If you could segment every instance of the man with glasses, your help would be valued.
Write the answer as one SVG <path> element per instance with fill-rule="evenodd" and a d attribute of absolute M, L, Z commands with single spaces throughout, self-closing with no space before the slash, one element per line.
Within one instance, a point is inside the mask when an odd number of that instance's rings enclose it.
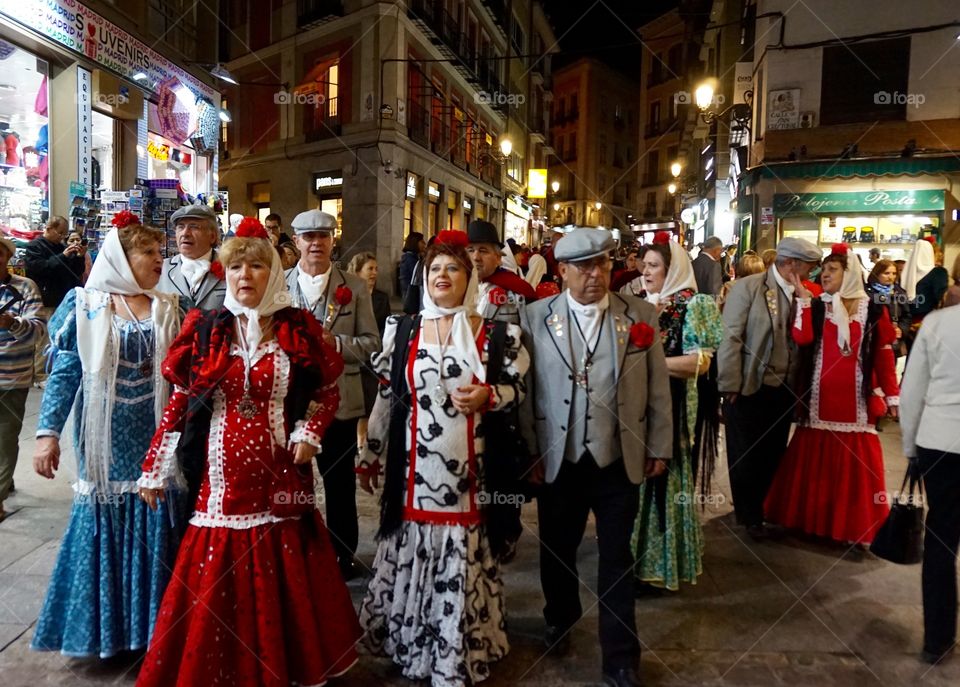
<path fill-rule="evenodd" d="M 797 397 L 793 389 L 798 370 L 799 358 L 797 347 L 790 334 L 794 313 L 794 285 L 806 279 L 822 257 L 822 250 L 816 245 L 802 238 L 786 237 L 777 245 L 775 262 L 765 272 L 736 280 L 726 299 L 723 312 L 724 337 L 717 354 L 719 391 L 722 395 L 726 429 L 727 457 L 731 489 L 737 521 L 754 540 L 761 540 L 779 532 L 764 525 L 763 503 L 786 448 Z"/>
<path fill-rule="evenodd" d="M 545 598 L 546 644 L 551 653 L 562 655 L 569 650 L 569 633 L 582 616 L 576 554 L 592 509 L 595 517 L 599 549 L 598 581 L 599 621 L 603 683 L 615 687 L 639 686 L 640 648 L 634 615 L 633 559 L 630 540 L 639 502 L 639 484 L 662 473 L 672 452 L 672 406 L 668 375 L 655 308 L 641 299 L 609 292 L 615 242 L 607 229 L 575 228 L 556 247 L 555 256 L 568 291 L 527 306 L 522 313 L 524 340 L 533 361 L 527 378 L 527 395 L 522 411 L 524 437 L 535 456 L 531 474 L 533 483 L 545 482 L 538 496 L 541 582 Z"/>
<path fill-rule="evenodd" d="M 326 503 L 327 525 L 344 579 L 348 580 L 358 575 L 353 560 L 358 543 L 358 525 L 355 466 L 357 451 L 357 428 L 359 420 L 366 413 L 360 372 L 361 366 L 369 366 L 371 354 L 380 350 L 381 339 L 372 306 L 371 292 L 362 277 L 344 272 L 331 261 L 337 219 L 319 210 L 310 210 L 297 215 L 292 222 L 296 246 L 302 255 L 298 264 L 286 273 L 287 284 L 295 307 L 305 308 L 324 326 L 326 341 L 341 353 L 345 364 L 344 371 L 338 381 L 340 400 L 335 419 L 325 433 L 317 462 L 323 479 Z"/>
<path fill-rule="evenodd" d="M 226 282 L 222 270 L 211 270 L 211 266 L 216 260 L 215 248 L 218 243 L 219 234 L 216 216 L 212 208 L 205 205 L 192 205 L 181 208 L 174 212 L 170 220 L 176 232 L 176 241 L 179 254 L 165 260 L 161 277 L 157 287 L 157 291 L 178 294 L 181 312 L 195 308 L 214 310 L 222 307 L 226 293 Z"/>
<path fill-rule="evenodd" d="M 279 246 L 293 242 L 291 238 L 283 232 L 282 219 L 280 215 L 276 213 L 270 213 L 264 220 L 263 224 L 269 235 L 271 242 L 274 246 Z"/>

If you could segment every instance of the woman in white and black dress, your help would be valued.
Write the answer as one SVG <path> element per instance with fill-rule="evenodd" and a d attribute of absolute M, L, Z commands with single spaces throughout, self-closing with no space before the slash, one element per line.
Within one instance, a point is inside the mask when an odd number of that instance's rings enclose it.
<path fill-rule="evenodd" d="M 495 344 L 494 325 L 476 315 L 477 280 L 466 252 L 466 234 L 445 230 L 424 257 L 424 306 L 419 320 L 389 318 L 383 338 L 383 351 L 372 358 L 382 389 L 370 417 L 367 443 L 358 468 L 362 488 L 369 492 L 378 485 L 379 465 L 385 461 L 385 480 L 374 572 L 359 615 L 371 651 L 391 657 L 409 679 L 430 679 L 434 687 L 458 686 L 482 681 L 489 675 L 489 665 L 508 654 L 504 601 L 495 533 L 485 520 L 487 504 L 498 496 L 499 486 L 491 482 L 492 469 L 485 463 L 484 413 L 509 409 L 522 401 L 529 356 L 520 343 L 520 327 L 507 325 L 502 345 Z M 490 351 L 502 361 L 497 379 L 486 379 Z M 403 381 L 393 378 L 392 370 L 402 370 Z"/>

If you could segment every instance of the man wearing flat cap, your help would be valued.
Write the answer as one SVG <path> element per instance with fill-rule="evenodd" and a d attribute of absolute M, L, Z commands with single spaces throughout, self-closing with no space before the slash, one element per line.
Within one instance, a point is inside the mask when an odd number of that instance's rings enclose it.
<path fill-rule="evenodd" d="M 723 272 L 720 260 L 723 249 L 723 244 L 720 238 L 711 235 L 704 243 L 697 257 L 692 263 L 696 282 L 699 293 L 714 296 L 719 295 L 723 282 Z"/>
<path fill-rule="evenodd" d="M 672 407 L 668 375 L 655 307 L 638 298 L 609 292 L 614 241 L 608 230 L 576 227 L 556 245 L 555 256 L 568 291 L 527 306 L 522 313 L 524 340 L 533 361 L 527 378 L 528 394 L 522 409 L 524 438 L 535 456 L 532 482 L 545 482 L 538 497 L 541 581 L 545 598 L 546 644 L 554 654 L 563 654 L 569 649 L 569 632 L 582 616 L 577 568 L 577 553 L 591 509 L 595 516 L 599 550 L 598 590 L 604 684 L 620 687 L 638 685 L 640 649 L 634 617 L 633 558 L 629 541 L 638 506 L 640 483 L 663 472 L 672 453 Z"/>
<path fill-rule="evenodd" d="M 323 325 L 325 339 L 341 353 L 346 364 L 339 381 L 340 403 L 333 422 L 325 433 L 317 462 L 323 479 L 326 503 L 327 525 L 343 576 L 347 580 L 357 575 L 353 561 L 358 542 L 355 463 L 357 452 L 357 425 L 365 410 L 360 371 L 362 365 L 369 365 L 371 354 L 380 349 L 379 331 L 373 311 L 371 294 L 364 279 L 348 273 L 332 263 L 331 257 L 337 221 L 334 216 L 316 209 L 298 214 L 291 223 L 295 244 L 301 254 L 300 262 L 285 273 L 294 306 L 308 310 Z"/>
<path fill-rule="evenodd" d="M 189 205 L 175 211 L 170 220 L 175 230 L 179 254 L 165 260 L 157 290 L 178 295 L 181 311 L 197 308 L 208 310 L 219 309 L 223 304 L 226 293 L 226 283 L 222 270 L 211 271 L 211 266 L 216 259 L 215 247 L 218 243 L 219 234 L 216 216 L 212 208 L 205 205 Z"/>
<path fill-rule="evenodd" d="M 467 252 L 474 265 L 479 280 L 478 311 L 486 318 L 520 325 L 520 311 L 525 304 L 537 300 L 533 287 L 520 276 L 501 266 L 503 245 L 493 224 L 483 220 L 475 220 L 469 224 L 467 234 L 469 242 Z"/>
<path fill-rule="evenodd" d="M 822 250 L 816 245 L 802 238 L 786 237 L 778 243 L 776 260 L 765 272 L 736 280 L 727 297 L 723 313 L 725 335 L 718 351 L 718 388 L 724 399 L 728 468 L 737 522 L 746 527 L 749 535 L 759 541 L 772 533 L 764 524 L 763 502 L 787 445 L 794 409 L 798 398 L 793 389 L 799 360 L 796 346 L 790 334 L 794 310 L 794 292 L 796 284 L 805 279 L 822 258 Z"/>

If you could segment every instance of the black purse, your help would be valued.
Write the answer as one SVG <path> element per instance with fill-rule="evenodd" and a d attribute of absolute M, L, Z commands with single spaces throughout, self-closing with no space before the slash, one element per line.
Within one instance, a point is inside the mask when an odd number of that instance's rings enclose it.
<path fill-rule="evenodd" d="M 897 564 L 914 564 L 922 562 L 923 552 L 924 519 L 922 475 L 917 461 L 911 459 L 900 492 L 886 520 L 878 531 L 870 547 L 870 552 L 879 557 Z"/>

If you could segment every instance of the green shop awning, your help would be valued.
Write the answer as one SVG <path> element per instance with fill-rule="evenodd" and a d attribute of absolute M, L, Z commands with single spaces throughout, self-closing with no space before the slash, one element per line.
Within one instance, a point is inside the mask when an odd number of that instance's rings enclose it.
<path fill-rule="evenodd" d="M 828 179 L 861 178 L 904 175 L 911 176 L 945 173 L 960 173 L 960 155 L 922 158 L 896 158 L 778 162 L 760 165 L 746 170 L 741 177 L 741 185 L 751 186 L 763 179 Z"/>

